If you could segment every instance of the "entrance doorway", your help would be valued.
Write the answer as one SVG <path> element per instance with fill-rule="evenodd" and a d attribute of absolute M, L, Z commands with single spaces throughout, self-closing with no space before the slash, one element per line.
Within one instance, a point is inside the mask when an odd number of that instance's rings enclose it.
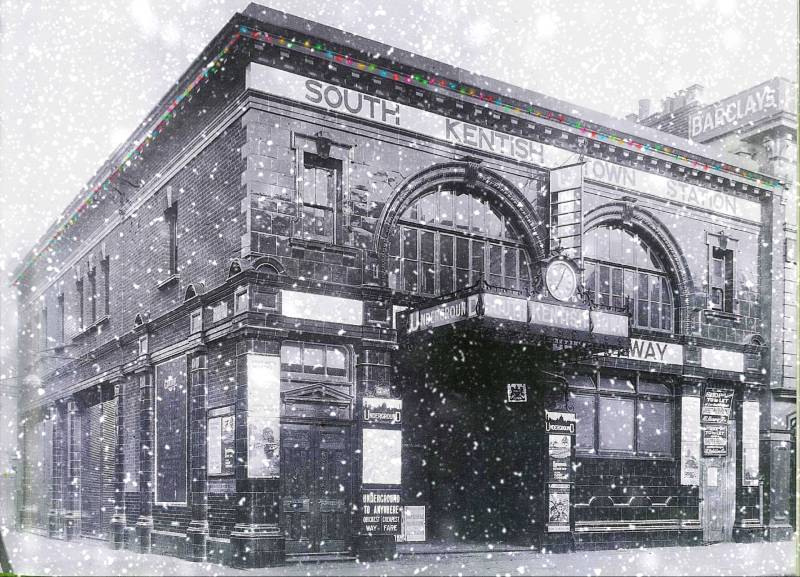
<path fill-rule="evenodd" d="M 732 540 L 733 527 L 735 518 L 736 478 L 736 426 L 735 419 L 730 419 L 728 426 L 728 433 L 727 456 L 702 457 L 702 499 L 701 512 L 703 531 L 703 541 L 708 543 Z"/>
<path fill-rule="evenodd" d="M 281 430 L 281 461 L 282 465 L 281 518 L 286 541 L 286 554 L 305 554 L 342 552 L 347 550 L 349 530 L 349 506 L 351 498 L 350 428 L 342 425 L 283 424 Z"/>

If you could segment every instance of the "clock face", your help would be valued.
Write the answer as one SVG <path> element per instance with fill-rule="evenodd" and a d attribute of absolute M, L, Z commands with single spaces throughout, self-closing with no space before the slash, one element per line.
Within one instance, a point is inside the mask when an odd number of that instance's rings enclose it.
<path fill-rule="evenodd" d="M 573 296 L 577 287 L 577 277 L 574 268 L 564 261 L 557 260 L 550 263 L 547 268 L 545 279 L 548 290 L 553 297 L 562 301 L 567 301 Z"/>

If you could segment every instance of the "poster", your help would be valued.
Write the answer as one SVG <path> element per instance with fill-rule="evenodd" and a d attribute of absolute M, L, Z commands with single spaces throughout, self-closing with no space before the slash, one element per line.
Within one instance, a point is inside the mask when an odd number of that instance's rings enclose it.
<path fill-rule="evenodd" d="M 362 456 L 362 482 L 368 484 L 401 485 L 401 467 L 402 433 L 397 429 L 376 429 L 364 428 L 362 432 L 363 437 Z"/>
<path fill-rule="evenodd" d="M 511 403 L 520 402 L 527 402 L 527 388 L 526 384 L 522 383 L 515 384 L 509 383 L 507 386 L 507 402 Z"/>
<path fill-rule="evenodd" d="M 681 402 L 681 485 L 700 485 L 700 446 L 701 442 L 700 427 L 700 398 L 692 396 L 683 396 Z"/>
<path fill-rule="evenodd" d="M 248 440 L 248 478 L 278 478 L 280 471 L 280 356 L 247 354 L 247 383 L 248 413 L 247 418 Z"/>
<path fill-rule="evenodd" d="M 362 505 L 361 510 L 363 531 L 369 535 L 399 535 L 401 528 L 401 515 L 402 511 L 400 489 L 372 489 L 362 491 Z"/>
<path fill-rule="evenodd" d="M 550 434 L 548 442 L 549 448 L 550 474 L 550 481 L 559 482 L 569 482 L 571 475 L 570 457 L 571 457 L 571 435 L 558 435 Z"/>
<path fill-rule="evenodd" d="M 728 425 L 703 424 L 703 457 L 719 456 L 723 456 L 727 455 L 728 434 Z"/>
<path fill-rule="evenodd" d="M 230 475 L 234 473 L 235 448 L 234 443 L 235 418 L 232 413 L 220 416 L 209 418 L 208 425 L 208 457 L 207 470 L 209 475 Z"/>
<path fill-rule="evenodd" d="M 155 373 L 155 478 L 155 502 L 160 503 L 186 503 L 187 497 L 187 372 L 187 361 L 184 355 L 156 366 Z"/>
<path fill-rule="evenodd" d="M 576 414 L 569 412 L 552 411 L 546 410 L 545 413 L 546 420 L 545 425 L 545 431 L 548 433 L 574 435 L 576 431 Z"/>
<path fill-rule="evenodd" d="M 727 424 L 729 419 L 731 406 L 733 395 L 733 390 L 713 387 L 708 386 L 705 390 L 703 398 L 703 403 L 701 415 L 701 422 L 715 424 Z"/>
<path fill-rule="evenodd" d="M 420 506 L 407 506 L 403 507 L 402 525 L 402 541 L 409 542 L 426 542 L 426 507 L 422 505 Z"/>
<path fill-rule="evenodd" d="M 742 486 L 758 486 L 759 482 L 759 433 L 760 421 L 759 403 L 756 401 L 746 401 L 742 403 L 742 456 L 743 460 L 742 475 Z"/>
<path fill-rule="evenodd" d="M 570 484 L 550 483 L 548 486 L 548 519 L 547 528 L 548 532 L 570 532 Z"/>

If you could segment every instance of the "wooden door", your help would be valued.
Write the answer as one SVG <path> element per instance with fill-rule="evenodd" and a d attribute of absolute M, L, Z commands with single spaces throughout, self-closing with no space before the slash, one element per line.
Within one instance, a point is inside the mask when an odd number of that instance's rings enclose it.
<path fill-rule="evenodd" d="M 348 427 L 337 426 L 283 424 L 281 433 L 282 493 L 281 504 L 282 522 L 286 540 L 286 551 L 290 554 L 298 554 L 345 551 L 347 547 L 348 525 L 348 507 L 350 499 L 350 456 L 348 450 Z"/>
<path fill-rule="evenodd" d="M 116 408 L 114 399 L 87 406 L 82 419 L 83 438 L 81 445 L 81 532 L 82 536 L 104 539 L 110 539 L 110 524 L 114 508 L 114 457 L 116 434 Z"/>
<path fill-rule="evenodd" d="M 728 440 L 727 455 L 718 457 L 702 457 L 702 513 L 703 535 L 704 542 L 710 542 L 731 541 L 735 512 L 736 476 L 736 433 L 735 420 L 731 419 L 728 426 Z"/>

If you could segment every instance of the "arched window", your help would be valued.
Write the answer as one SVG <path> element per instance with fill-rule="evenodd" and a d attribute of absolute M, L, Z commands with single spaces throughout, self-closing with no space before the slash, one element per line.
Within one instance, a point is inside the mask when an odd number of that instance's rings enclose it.
<path fill-rule="evenodd" d="M 449 188 L 441 187 L 416 201 L 403 215 L 389 237 L 389 287 L 395 290 L 413 294 L 426 295 L 444 294 L 475 284 L 481 276 L 492 285 L 521 290 L 527 289 L 530 284 L 530 260 L 523 244 L 521 236 L 508 219 L 494 209 L 486 198 Z"/>
<path fill-rule="evenodd" d="M 634 325 L 643 328 L 672 332 L 674 326 L 675 298 L 669 278 L 660 258 L 652 248 L 633 232 L 612 226 L 599 226 L 588 231 L 584 237 L 585 285 L 595 296 L 595 303 L 619 307 L 625 306 L 625 296 L 630 299 Z"/>

